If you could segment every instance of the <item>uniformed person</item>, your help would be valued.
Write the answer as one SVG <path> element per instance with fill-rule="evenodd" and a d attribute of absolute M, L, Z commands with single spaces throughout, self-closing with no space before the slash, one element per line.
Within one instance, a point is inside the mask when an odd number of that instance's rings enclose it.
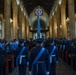
<path fill-rule="evenodd" d="M 16 39 L 14 39 L 14 41 L 10 43 L 10 48 L 14 53 L 15 51 L 18 47 L 18 43 Z"/>
<path fill-rule="evenodd" d="M 74 44 L 75 48 L 73 54 L 73 68 L 76 72 L 76 39 Z"/>
<path fill-rule="evenodd" d="M 5 51 L 8 55 L 11 51 L 8 43 L 5 47 Z"/>
<path fill-rule="evenodd" d="M 3 56 L 5 52 L 4 51 L 0 49 L 0 75 L 4 75 L 4 73 L 5 61 Z"/>
<path fill-rule="evenodd" d="M 67 43 L 67 41 L 64 37 L 63 42 L 62 49 L 63 57 L 62 58 L 65 63 L 66 61 L 66 53 L 67 47 L 66 49 Z"/>
<path fill-rule="evenodd" d="M 26 75 L 26 70 L 28 59 L 28 51 L 27 47 L 24 46 L 24 39 L 20 39 L 19 42 L 20 45 L 19 46 L 16 51 L 16 66 L 18 66 L 19 70 L 19 75 Z"/>
<path fill-rule="evenodd" d="M 29 67 L 30 75 L 48 75 L 49 73 L 49 67 L 50 69 L 49 65 L 50 67 L 49 55 L 48 50 L 47 50 L 44 48 L 42 46 L 43 39 L 39 38 L 38 40 L 37 38 L 36 47 L 32 48 L 30 54 L 29 63 Z"/>
<path fill-rule="evenodd" d="M 56 75 L 56 65 L 58 62 L 58 49 L 54 44 L 54 39 L 53 38 L 49 38 L 50 46 L 47 48 L 49 53 L 50 59 L 50 74 L 48 75 Z"/>

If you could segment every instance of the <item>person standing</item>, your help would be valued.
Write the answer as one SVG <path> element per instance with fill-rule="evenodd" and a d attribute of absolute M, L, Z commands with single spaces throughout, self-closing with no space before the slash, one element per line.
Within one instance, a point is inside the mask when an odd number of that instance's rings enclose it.
<path fill-rule="evenodd" d="M 5 64 L 5 60 L 3 56 L 5 53 L 1 48 L 0 50 L 0 75 L 4 75 L 5 71 L 4 73 Z"/>
<path fill-rule="evenodd" d="M 19 47 L 17 49 L 15 55 L 16 53 L 16 66 L 18 66 L 19 71 L 19 75 L 26 75 L 26 69 L 28 61 L 28 51 L 27 47 L 24 46 L 24 39 L 20 39 L 19 42 Z"/>
<path fill-rule="evenodd" d="M 50 66 L 49 68 L 50 64 L 49 55 L 48 50 L 47 50 L 43 47 L 42 46 L 43 39 L 41 38 L 40 38 L 36 40 L 36 46 L 35 47 L 31 49 L 30 53 L 29 62 L 29 71 L 30 75 L 48 75 L 49 73 Z"/>
<path fill-rule="evenodd" d="M 56 75 L 56 65 L 58 62 L 58 50 L 57 46 L 54 45 L 54 39 L 52 38 L 50 38 L 49 41 L 50 44 L 49 47 L 47 47 L 49 53 L 50 59 L 50 74 L 48 75 Z"/>

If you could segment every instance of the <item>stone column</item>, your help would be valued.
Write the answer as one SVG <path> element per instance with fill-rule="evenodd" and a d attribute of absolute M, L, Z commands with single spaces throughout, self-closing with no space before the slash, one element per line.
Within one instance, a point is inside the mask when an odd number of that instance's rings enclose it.
<path fill-rule="evenodd" d="M 22 38 L 26 39 L 25 38 L 25 17 L 23 12 L 22 14 Z"/>
<path fill-rule="evenodd" d="M 28 21 L 27 28 L 27 36 L 29 40 L 29 23 Z"/>
<path fill-rule="evenodd" d="M 27 32 L 28 36 L 28 40 L 30 38 L 29 35 L 30 31 L 29 30 L 29 21 L 28 23 L 28 32 L 27 30 L 28 34 Z"/>
<path fill-rule="evenodd" d="M 74 0 L 68 0 L 68 4 L 69 16 L 69 21 L 70 19 L 69 24 L 70 30 L 69 28 L 70 32 L 70 38 L 72 38 L 76 37 L 75 28 L 75 20 L 74 7 Z"/>
<path fill-rule="evenodd" d="M 54 39 L 54 16 L 52 16 L 52 36 Z"/>
<path fill-rule="evenodd" d="M 4 15 L 5 25 L 4 23 L 5 27 L 5 39 L 8 41 L 10 41 L 11 37 L 11 27 L 10 23 L 11 11 L 11 0 L 4 0 Z"/>
<path fill-rule="evenodd" d="M 48 37 L 52 38 L 52 18 L 51 18 L 49 26 L 49 34 L 50 36 Z"/>
<path fill-rule="evenodd" d="M 66 18 L 66 0 L 62 0 L 61 9 L 61 19 L 62 31 L 62 38 L 67 38 L 67 31 Z"/>
<path fill-rule="evenodd" d="M 25 17 L 25 35 L 27 39 L 27 19 Z"/>
<path fill-rule="evenodd" d="M 54 38 L 57 38 L 57 13 L 55 11 L 54 18 Z"/>
<path fill-rule="evenodd" d="M 18 7 L 16 1 L 17 0 L 12 0 L 13 10 L 13 38 L 16 38 L 17 40 L 18 36 Z"/>
<path fill-rule="evenodd" d="M 26 16 L 25 19 L 25 39 L 27 37 L 26 34 Z"/>
<path fill-rule="evenodd" d="M 62 34 L 61 29 L 61 28 L 60 24 L 61 26 L 60 18 L 61 20 L 60 16 L 61 18 L 60 13 L 61 9 L 60 11 L 60 6 L 58 6 L 57 13 L 57 38 L 60 38 L 61 32 Z"/>
<path fill-rule="evenodd" d="M 13 23 L 11 23 L 11 37 L 12 41 L 14 38 L 14 34 L 13 27 Z"/>
<path fill-rule="evenodd" d="M 26 21 L 26 37 L 29 38 L 29 24 L 27 18 Z"/>
<path fill-rule="evenodd" d="M 18 23 L 19 29 L 19 38 L 22 38 L 22 12 L 19 6 L 19 19 Z"/>

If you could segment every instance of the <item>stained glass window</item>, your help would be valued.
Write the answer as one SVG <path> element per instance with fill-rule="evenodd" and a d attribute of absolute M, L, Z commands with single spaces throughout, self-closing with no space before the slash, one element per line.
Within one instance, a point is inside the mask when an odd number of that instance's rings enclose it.
<path fill-rule="evenodd" d="M 41 8 L 37 8 L 35 11 L 36 15 L 42 15 L 42 9 Z"/>

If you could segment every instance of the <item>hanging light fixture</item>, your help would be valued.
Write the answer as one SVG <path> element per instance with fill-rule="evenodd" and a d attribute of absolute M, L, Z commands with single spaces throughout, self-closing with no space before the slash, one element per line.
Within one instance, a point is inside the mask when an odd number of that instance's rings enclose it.
<path fill-rule="evenodd" d="M 20 4 L 20 0 L 16 0 L 18 6 Z"/>

